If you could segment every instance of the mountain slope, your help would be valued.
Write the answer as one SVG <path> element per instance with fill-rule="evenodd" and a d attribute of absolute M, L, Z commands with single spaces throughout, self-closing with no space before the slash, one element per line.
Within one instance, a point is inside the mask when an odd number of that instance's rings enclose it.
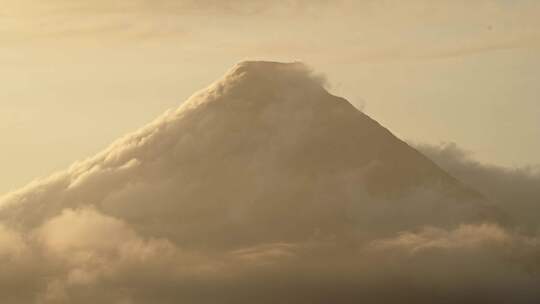
<path fill-rule="evenodd" d="M 171 111 L 141 130 L 118 141 L 100 155 L 72 166 L 69 170 L 4 197 L 0 202 L 0 219 L 22 229 L 32 229 L 66 209 L 92 206 L 101 212 L 129 222 L 143 235 L 154 237 L 166 237 L 187 246 L 235 246 L 241 244 L 255 244 L 261 241 L 284 241 L 302 239 L 315 234 L 335 236 L 359 230 L 382 233 L 431 224 L 448 225 L 492 219 L 496 212 L 485 205 L 480 196 L 457 181 L 425 157 L 343 99 L 330 94 L 323 88 L 321 80 L 300 63 L 244 62 L 237 65 L 221 80 L 191 98 L 176 111 Z"/>

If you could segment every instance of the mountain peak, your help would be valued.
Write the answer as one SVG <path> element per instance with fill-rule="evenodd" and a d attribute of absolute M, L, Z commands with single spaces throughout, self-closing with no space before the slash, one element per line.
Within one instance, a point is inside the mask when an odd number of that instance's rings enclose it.
<path fill-rule="evenodd" d="M 218 81 L 189 100 L 180 109 L 193 108 L 216 101 L 225 101 L 231 105 L 245 106 L 254 105 L 262 106 L 266 104 L 285 101 L 300 103 L 311 102 L 321 99 L 318 97 L 331 95 L 324 88 L 326 80 L 323 76 L 315 73 L 308 66 L 301 62 L 294 62 L 286 63 L 266 61 L 244 61 L 236 64 Z"/>
<path fill-rule="evenodd" d="M 232 78 L 240 77 L 253 78 L 258 80 L 262 80 L 273 83 L 278 82 L 292 82 L 296 84 L 302 83 L 323 86 L 325 79 L 320 75 L 316 75 L 306 64 L 297 61 L 288 63 L 265 61 L 244 61 L 236 64 L 229 72 L 225 78 L 233 77 Z"/>
<path fill-rule="evenodd" d="M 301 62 L 285 62 L 263 61 L 241 61 L 232 67 L 227 74 L 229 76 L 240 75 L 244 75 L 264 77 L 265 76 L 270 78 L 278 76 L 284 77 L 288 76 L 305 77 L 310 75 L 311 71 L 307 65 Z"/>

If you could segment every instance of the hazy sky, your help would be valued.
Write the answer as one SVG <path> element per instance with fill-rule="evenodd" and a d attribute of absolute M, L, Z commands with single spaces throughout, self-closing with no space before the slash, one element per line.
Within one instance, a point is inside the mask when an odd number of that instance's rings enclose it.
<path fill-rule="evenodd" d="M 540 85 L 540 2 L 533 0 L 421 1 L 314 1 L 290 0 L 276 6 L 269 1 L 121 0 L 0 0 L 0 139 L 0 169 L 0 193 L 18 187 L 32 179 L 65 167 L 75 160 L 94 154 L 118 137 L 141 126 L 169 108 L 178 106 L 190 95 L 221 76 L 232 65 L 243 59 L 301 60 L 327 75 L 332 92 L 345 97 L 401 137 L 417 142 L 453 141 L 474 152 L 478 159 L 508 166 L 521 166 L 540 163 Z"/>

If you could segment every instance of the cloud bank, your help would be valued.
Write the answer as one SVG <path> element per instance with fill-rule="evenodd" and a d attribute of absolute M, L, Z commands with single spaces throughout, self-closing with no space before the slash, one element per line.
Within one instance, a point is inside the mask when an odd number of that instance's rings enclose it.
<path fill-rule="evenodd" d="M 439 145 L 420 144 L 416 146 L 420 151 L 429 157 L 451 174 L 481 192 L 495 204 L 512 216 L 520 227 L 529 231 L 540 231 L 540 222 L 535 215 L 540 211 L 540 168 L 536 166 L 517 168 L 508 168 L 479 162 L 474 159 L 472 153 L 460 148 L 454 143 L 447 143 Z"/>
<path fill-rule="evenodd" d="M 144 128 L 117 141 L 105 151 L 48 178 L 0 198 L 0 293 L 3 303 L 271 303 L 402 303 L 404 299 L 416 303 L 486 303 L 504 300 L 514 303 L 534 303 L 539 300 L 540 240 L 534 232 L 524 233 L 520 220 L 508 221 L 503 205 L 492 205 L 485 197 L 501 197 L 510 190 L 491 189 L 511 183 L 487 183 L 476 192 L 448 174 L 343 99 L 329 94 L 323 87 L 324 79 L 302 64 L 247 62 L 236 65 L 224 78 L 191 98 L 179 109 L 168 112 Z M 480 180 L 496 180 L 497 171 L 465 166 L 476 172 L 486 172 Z M 536 210 L 532 203 L 523 205 L 520 214 Z M 522 196 L 532 202 L 537 192 Z M 514 181 L 526 188 L 527 178 Z"/>

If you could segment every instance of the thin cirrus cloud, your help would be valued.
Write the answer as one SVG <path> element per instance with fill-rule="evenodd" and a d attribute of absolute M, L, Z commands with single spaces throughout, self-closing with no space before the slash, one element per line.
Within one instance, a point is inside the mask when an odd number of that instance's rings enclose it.
<path fill-rule="evenodd" d="M 280 2 L 256 1 L 173 1 L 169 0 L 151 1 L 68 1 L 60 0 L 41 2 L 26 0 L 18 4 L 9 0 L 5 0 L 5 30 L 19 43 L 32 39 L 45 41 L 52 38 L 75 39 L 97 38 L 101 39 L 118 38 L 129 41 L 183 37 L 187 35 L 199 44 L 221 39 L 218 25 L 236 28 L 234 32 L 259 46 L 283 49 L 289 44 L 296 45 L 314 31 L 319 32 L 325 40 L 346 55 L 351 48 L 361 59 L 373 53 L 381 54 L 388 60 L 456 57 L 485 52 L 538 46 L 538 22 L 536 16 L 540 10 L 540 6 L 532 2 L 520 1 L 511 5 L 504 1 L 481 1 L 464 5 L 459 1 L 443 1 L 435 3 L 421 0 L 405 3 L 394 1 L 381 2 L 371 1 L 306 1 L 300 0 Z M 286 32 L 284 39 L 267 41 L 264 37 L 252 37 L 240 30 L 247 24 L 257 26 L 259 33 Z M 308 42 L 297 47 L 314 49 Z M 246 47 L 251 46 L 240 39 L 237 43 Z M 201 29 L 210 32 L 209 36 L 201 35 Z M 303 27 L 298 27 L 297 21 L 302 20 Z M 442 49 L 433 48 L 433 44 L 440 45 Z M 347 40 L 347 48 L 340 46 Z M 303 28 L 311 29 L 308 33 Z M 350 27 L 357 29 L 351 32 Z"/>

